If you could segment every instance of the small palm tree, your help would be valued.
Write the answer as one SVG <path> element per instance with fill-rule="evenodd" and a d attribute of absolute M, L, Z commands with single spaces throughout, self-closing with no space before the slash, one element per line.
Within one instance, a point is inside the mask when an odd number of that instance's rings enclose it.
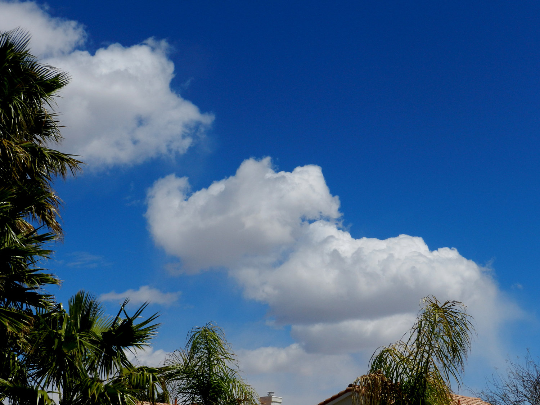
<path fill-rule="evenodd" d="M 411 405 L 449 405 L 451 401 L 451 381 L 461 384 L 461 376 L 471 345 L 471 335 L 474 330 L 470 317 L 466 312 L 466 307 L 459 301 L 447 301 L 441 304 L 434 296 L 423 298 L 423 306 L 414 325 L 404 339 L 378 350 L 372 357 L 370 364 L 370 375 L 384 376 L 388 383 L 382 384 L 380 399 L 367 401 L 366 395 L 372 395 L 368 389 L 361 389 L 367 386 L 362 377 L 356 380 L 353 399 L 357 404 L 396 403 Z"/>
<path fill-rule="evenodd" d="M 225 338 L 223 330 L 216 325 L 209 323 L 204 326 L 195 328 L 190 331 L 185 349 L 173 352 L 167 359 L 165 364 L 169 369 L 167 377 L 170 397 L 179 399 L 182 404 L 214 405 L 253 405 L 259 403 L 259 397 L 252 387 L 243 381 L 240 375 L 236 359 L 231 347 Z"/>
<path fill-rule="evenodd" d="M 106 403 L 115 404 L 136 404 L 140 396 L 155 397 L 164 387 L 162 370 L 146 367 L 135 367 L 127 358 L 126 351 L 144 348 L 156 333 L 158 325 L 151 323 L 157 318 L 156 314 L 136 324 L 146 306 L 141 306 L 131 317 L 125 310 L 126 300 L 116 317 L 112 319 L 105 316 L 101 304 L 89 294 L 81 291 L 69 300 L 67 312 L 60 307 L 53 311 L 42 313 L 38 324 L 34 328 L 31 339 L 34 347 L 27 354 L 24 365 L 28 371 L 29 378 L 34 387 L 43 390 L 47 389 L 58 394 L 60 405 L 69 404 L 89 405 Z"/>

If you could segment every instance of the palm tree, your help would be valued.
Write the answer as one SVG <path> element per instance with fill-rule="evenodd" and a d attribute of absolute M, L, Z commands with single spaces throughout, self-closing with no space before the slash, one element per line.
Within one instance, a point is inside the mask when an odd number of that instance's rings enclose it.
<path fill-rule="evenodd" d="M 461 376 L 471 345 L 471 334 L 474 330 L 470 317 L 466 312 L 466 307 L 459 301 L 447 301 L 441 304 L 434 296 L 423 298 L 423 306 L 414 325 L 404 339 L 376 351 L 370 361 L 370 374 L 379 374 L 389 381 L 381 390 L 380 403 L 398 403 L 410 405 L 449 405 L 451 401 L 451 381 L 461 384 Z M 355 381 L 353 399 L 360 404 L 365 404 L 369 389 L 361 389 L 366 386 L 361 377 Z"/>
<path fill-rule="evenodd" d="M 0 327 L 11 333 L 19 331 L 29 322 L 34 310 L 51 308 L 53 301 L 53 296 L 40 290 L 44 285 L 59 284 L 59 280 L 51 274 L 45 273 L 38 267 L 40 259 L 47 259 L 51 252 L 43 246 L 55 237 L 52 233 L 39 234 L 34 230 L 20 231 L 20 223 L 28 214 L 35 202 L 46 198 L 43 191 L 39 189 L 27 190 L 22 191 L 20 187 L 11 191 L 0 190 Z"/>
<path fill-rule="evenodd" d="M 231 347 L 225 338 L 223 330 L 216 325 L 209 323 L 204 326 L 193 328 L 188 335 L 188 340 L 185 349 L 173 352 L 167 359 L 165 363 L 169 370 L 167 376 L 169 392 L 170 396 L 179 399 L 181 403 L 188 404 L 213 405 L 224 405 L 259 404 L 259 398 L 253 388 L 243 381 L 240 375 L 236 359 Z"/>
<path fill-rule="evenodd" d="M 89 294 L 81 291 L 70 299 L 67 311 L 60 306 L 53 311 L 42 312 L 30 335 L 31 348 L 25 352 L 20 366 L 24 373 L 19 384 L 14 384 L 13 380 L 7 382 L 13 386 L 5 385 L 5 396 L 9 396 L 13 403 L 24 403 L 42 393 L 47 392 L 48 396 L 42 395 L 43 400 L 50 398 L 53 392 L 59 395 L 58 404 L 94 405 L 106 403 L 111 404 L 136 404 L 141 396 L 147 398 L 155 398 L 164 388 L 163 370 L 146 367 L 135 367 L 128 359 L 126 351 L 140 349 L 148 345 L 150 340 L 156 333 L 158 325 L 151 323 L 157 318 L 156 313 L 143 321 L 136 323 L 146 306 L 142 306 L 131 316 L 127 314 L 125 308 L 127 301 L 122 305 L 117 316 L 112 319 L 105 316 L 101 304 Z M 16 395 L 26 387 L 27 397 L 23 398 Z"/>
<path fill-rule="evenodd" d="M 39 261 L 48 257 L 50 252 L 44 245 L 55 237 L 52 233 L 39 234 L 34 230 L 21 231 L 19 226 L 35 201 L 43 198 L 44 190 L 36 189 L 21 191 L 20 187 L 11 191 L 0 190 L 0 342 L 0 400 L 7 394 L 20 398 L 38 395 L 46 397 L 45 392 L 36 392 L 28 383 L 29 379 L 27 371 L 21 361 L 27 351 L 31 349 L 31 344 L 28 338 L 36 320 L 36 312 L 53 309 L 53 297 L 42 290 L 43 286 L 60 283 L 57 278 L 39 268 Z"/>
<path fill-rule="evenodd" d="M 80 162 L 71 156 L 48 147 L 60 141 L 61 136 L 53 107 L 57 91 L 67 84 L 68 76 L 54 68 L 40 64 L 28 49 L 29 35 L 19 29 L 0 33 L 0 342 L 0 400 L 6 396 L 19 399 L 37 396 L 47 401 L 46 393 L 35 389 L 30 383 L 31 377 L 23 361 L 31 348 L 29 338 L 38 321 L 37 313 L 52 310 L 55 298 L 42 290 L 43 286 L 60 283 L 57 278 L 39 268 L 40 260 L 48 258 L 50 252 L 45 245 L 62 234 L 58 212 L 60 200 L 52 188 L 52 182 L 56 176 L 64 177 L 79 170 Z M 42 225 L 35 230 L 34 223 Z M 43 232 L 41 226 L 45 227 L 49 232 Z"/>
<path fill-rule="evenodd" d="M 100 303 L 82 291 L 70 300 L 67 311 L 54 303 L 54 297 L 40 289 L 46 285 L 59 283 L 58 279 L 39 268 L 39 260 L 48 258 L 50 251 L 44 248 L 46 244 L 62 235 L 58 211 L 61 201 L 51 185 L 57 176 L 64 178 L 80 170 L 80 162 L 72 156 L 51 148 L 62 139 L 53 100 L 69 80 L 68 75 L 55 68 L 41 64 L 28 50 L 30 36 L 25 32 L 17 29 L 0 33 L 0 342 L 0 402 L 7 398 L 12 404 L 51 403 L 51 390 L 58 394 L 60 404 L 135 404 L 140 396 L 152 400 L 164 392 L 163 370 L 144 367 L 135 367 L 128 359 L 125 351 L 145 347 L 156 332 L 156 314 L 141 322 L 137 321 L 146 305 L 141 306 L 132 317 L 125 311 L 126 301 L 114 319 L 105 318 Z"/>
<path fill-rule="evenodd" d="M 68 83 L 69 78 L 67 74 L 52 67 L 40 64 L 28 49 L 30 38 L 29 34 L 19 29 L 9 31 L 0 33 L 0 183 L 2 189 L 11 190 L 18 188 L 25 189 L 41 189 L 47 197 L 34 202 L 28 214 L 33 219 L 46 226 L 56 234 L 61 236 L 62 230 L 58 220 L 58 209 L 61 201 L 52 188 L 52 180 L 58 176 L 64 178 L 70 173 L 74 174 L 79 169 L 81 162 L 69 155 L 47 147 L 60 142 L 62 138 L 53 108 L 57 92 Z M 20 221 L 21 230 L 34 229 L 28 221 Z"/>

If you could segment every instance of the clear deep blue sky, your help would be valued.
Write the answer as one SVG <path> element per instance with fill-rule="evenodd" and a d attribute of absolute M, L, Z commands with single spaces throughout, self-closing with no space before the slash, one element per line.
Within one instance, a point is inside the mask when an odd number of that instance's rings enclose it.
<path fill-rule="evenodd" d="M 384 239 L 403 234 L 422 237 L 431 250 L 450 246 L 480 266 L 489 268 L 501 294 L 526 311 L 520 321 L 507 322 L 499 330 L 503 355 L 524 354 L 527 347 L 536 350 L 540 252 L 540 184 L 540 3 L 536 1 L 373 1 L 161 1 L 111 1 L 75 2 L 49 0 L 47 15 L 83 23 L 88 39 L 79 47 L 92 53 L 115 42 L 129 48 L 151 37 L 170 43 L 168 57 L 175 65 L 172 90 L 215 118 L 205 137 L 181 156 L 153 158 L 139 164 L 118 165 L 96 170 L 88 166 L 79 177 L 56 186 L 66 205 L 63 212 L 65 236 L 50 267 L 65 281 L 57 296 L 64 301 L 81 287 L 99 295 L 147 286 L 170 292 L 181 291 L 180 299 L 171 307 L 150 306 L 150 310 L 161 311 L 162 331 L 153 348 L 170 351 L 182 345 L 188 329 L 212 320 L 223 326 L 236 348 L 253 350 L 262 346 L 284 347 L 296 341 L 287 323 L 277 330 L 265 324 L 269 305 L 243 297 L 243 288 L 224 270 L 170 278 L 164 266 L 174 260 L 152 240 L 145 217 L 147 192 L 156 180 L 172 173 L 188 177 L 193 191 L 208 187 L 212 182 L 233 176 L 244 159 L 271 156 L 277 169 L 289 172 L 302 165 L 319 165 L 332 195 L 340 197 L 343 226 L 355 238 L 366 237 Z M 491 364 L 477 362 L 473 385 L 492 373 Z M 320 401 L 345 387 L 338 384 L 309 393 Z M 69 266 L 70 261 L 84 257 L 86 261 Z M 112 313 L 116 304 L 107 303 Z"/>
<path fill-rule="evenodd" d="M 306 164 L 320 164 L 332 193 L 339 196 L 353 235 L 384 238 L 403 233 L 422 236 L 431 248 L 454 246 L 466 257 L 483 264 L 492 261 L 502 286 L 518 283 L 528 287 L 523 298 L 532 304 L 537 286 L 539 207 L 540 97 L 540 5 L 536 2 L 396 2 L 222 2 L 202 1 L 162 2 L 158 7 L 147 2 L 98 2 L 73 4 L 50 0 L 51 14 L 83 22 L 90 34 L 90 50 L 114 41 L 129 46 L 153 36 L 171 42 L 176 75 L 173 85 L 203 111 L 215 112 L 216 118 L 211 135 L 211 153 L 182 157 L 178 163 L 180 175 L 187 174 L 195 188 L 233 174 L 241 161 L 249 157 L 272 156 L 282 171 Z M 182 89 L 182 84 L 191 78 L 190 88 Z M 95 181 L 84 178 L 78 184 Z M 67 216 L 72 208 L 69 200 Z"/>

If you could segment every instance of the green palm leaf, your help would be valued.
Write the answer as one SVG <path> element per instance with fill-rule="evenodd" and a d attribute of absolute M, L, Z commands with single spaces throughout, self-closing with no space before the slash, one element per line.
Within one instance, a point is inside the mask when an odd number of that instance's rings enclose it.
<path fill-rule="evenodd" d="M 169 356 L 165 363 L 170 369 L 167 374 L 168 386 L 171 397 L 178 398 L 183 404 L 222 405 L 259 404 L 259 398 L 255 391 L 241 378 L 235 356 L 230 345 L 226 340 L 222 329 L 211 323 L 209 323 L 203 327 L 194 328 L 189 334 L 185 349 L 176 351 Z"/>
<path fill-rule="evenodd" d="M 423 306 L 412 329 L 402 340 L 378 350 L 370 360 L 370 375 L 383 375 L 390 382 L 383 386 L 394 393 L 392 398 L 386 390 L 379 390 L 380 395 L 373 397 L 365 397 L 367 391 L 361 387 L 365 385 L 360 378 L 355 382 L 354 401 L 361 404 L 367 401 L 370 405 L 376 403 L 388 403 L 388 398 L 397 403 L 409 405 L 451 405 L 451 382 L 461 383 L 461 376 L 471 345 L 471 335 L 474 331 L 471 319 L 462 303 L 455 301 L 448 301 L 441 303 L 434 297 L 430 296 L 423 299 Z"/>

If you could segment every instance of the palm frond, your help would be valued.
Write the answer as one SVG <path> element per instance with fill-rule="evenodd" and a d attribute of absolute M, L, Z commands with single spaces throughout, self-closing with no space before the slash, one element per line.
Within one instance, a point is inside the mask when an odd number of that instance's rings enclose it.
<path fill-rule="evenodd" d="M 179 399 L 183 404 L 220 405 L 258 404 L 259 400 L 257 393 L 241 378 L 236 358 L 230 345 L 226 340 L 223 330 L 214 324 L 210 323 L 204 326 L 193 328 L 188 335 L 186 348 L 174 352 L 166 360 L 165 365 L 169 367 L 167 374 L 167 382 L 169 390 L 171 396 Z"/>
<path fill-rule="evenodd" d="M 80 170 L 81 162 L 72 156 L 53 149 L 49 149 L 47 145 L 59 143 L 62 138 L 54 107 L 54 100 L 59 90 L 69 82 L 69 75 L 53 67 L 41 64 L 29 51 L 28 46 L 30 35 L 26 32 L 19 29 L 0 33 L 0 177 L 4 188 L 13 188 L 29 182 L 49 193 L 49 198 L 40 202 L 29 214 L 58 235 L 62 233 L 58 215 L 58 209 L 61 202 L 52 189 L 52 180 L 58 176 L 65 178 L 68 173 L 74 173 Z"/>
<path fill-rule="evenodd" d="M 387 378 L 380 370 L 357 378 L 352 385 L 353 389 L 352 398 L 353 405 L 383 405 L 406 404 L 406 400 L 405 395 L 400 386 L 399 383 L 394 383 Z"/>
<path fill-rule="evenodd" d="M 466 307 L 459 301 L 447 301 L 441 304 L 433 295 L 423 299 L 423 305 L 415 323 L 405 338 L 392 345 L 381 348 L 375 352 L 370 361 L 370 373 L 382 372 L 392 383 L 400 384 L 400 388 L 407 403 L 420 405 L 426 403 L 437 405 L 451 405 L 451 385 L 453 381 L 459 386 L 461 382 L 461 373 L 464 367 L 471 345 L 471 335 L 474 331 L 470 316 L 466 312 Z"/>

